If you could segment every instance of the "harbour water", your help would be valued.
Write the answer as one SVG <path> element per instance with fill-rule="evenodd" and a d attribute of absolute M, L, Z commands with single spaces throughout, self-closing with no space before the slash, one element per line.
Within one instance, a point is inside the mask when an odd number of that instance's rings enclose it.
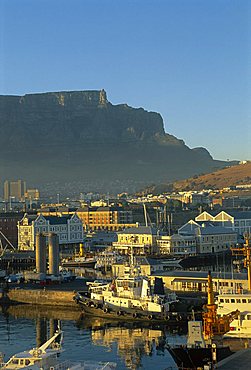
<path fill-rule="evenodd" d="M 172 345 L 185 343 L 186 339 L 185 334 L 180 332 L 178 327 L 173 333 L 168 328 L 158 327 L 154 327 L 150 325 L 140 326 L 135 324 L 121 323 L 99 319 L 82 317 L 79 311 L 72 311 L 55 308 L 40 308 L 27 305 L 11 306 L 8 310 L 0 311 L 0 350 L 5 356 L 5 360 L 15 353 L 37 346 L 49 336 L 59 321 L 64 334 L 63 346 L 64 351 L 61 355 L 62 360 L 67 359 L 77 361 L 112 361 L 117 363 L 117 369 L 144 369 L 148 370 L 153 369 L 158 369 L 160 370 L 169 368 L 176 369 L 175 363 L 165 348 L 165 343 Z"/>

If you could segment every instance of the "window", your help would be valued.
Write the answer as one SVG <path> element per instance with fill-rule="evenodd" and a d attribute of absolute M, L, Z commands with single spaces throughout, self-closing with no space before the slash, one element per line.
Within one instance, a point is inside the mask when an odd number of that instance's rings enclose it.
<path fill-rule="evenodd" d="M 225 299 L 225 302 L 228 303 L 229 303 L 229 299 Z"/>
<path fill-rule="evenodd" d="M 231 303 L 235 303 L 235 299 L 231 299 Z"/>
<path fill-rule="evenodd" d="M 242 299 L 242 303 L 246 303 L 248 301 L 246 299 Z"/>

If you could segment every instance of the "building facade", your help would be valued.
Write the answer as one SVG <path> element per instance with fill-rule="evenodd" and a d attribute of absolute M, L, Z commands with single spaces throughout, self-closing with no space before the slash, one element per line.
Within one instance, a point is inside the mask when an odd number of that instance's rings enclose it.
<path fill-rule="evenodd" d="M 157 240 L 158 252 L 162 255 L 169 255 L 184 256 L 195 255 L 196 253 L 196 240 L 195 236 L 185 236 L 177 234 L 174 234 L 170 236 L 166 235 L 160 236 Z"/>
<path fill-rule="evenodd" d="M 118 241 L 113 243 L 113 248 L 117 251 L 122 254 L 129 254 L 133 249 L 133 254 L 139 255 L 150 254 L 156 252 L 157 244 L 156 242 L 157 238 L 157 230 L 149 226 L 137 226 L 139 227 L 134 227 L 126 229 L 122 231 L 117 232 Z"/>
<path fill-rule="evenodd" d="M 18 246 L 18 222 L 22 219 L 24 214 L 23 213 L 13 212 L 2 212 L 4 213 L 0 213 L 0 230 L 15 248 L 19 247 Z M 1 235 L 0 234 L 0 238 L 2 241 L 3 246 L 5 246 L 6 242 L 5 238 Z"/>
<path fill-rule="evenodd" d="M 19 250 L 35 250 L 35 242 L 36 234 L 41 233 L 54 233 L 58 235 L 59 239 L 59 245 L 62 247 L 73 247 L 78 245 L 83 242 L 84 234 L 82 222 L 76 214 L 71 215 L 59 216 L 43 216 L 42 214 L 38 215 L 31 215 L 25 214 L 21 221 L 18 222 L 18 246 Z"/>
<path fill-rule="evenodd" d="M 8 181 L 7 179 L 4 183 L 4 200 L 7 201 L 9 201 L 11 197 L 12 198 L 15 200 L 19 200 L 17 201 L 23 200 L 26 190 L 26 182 L 22 180 L 12 181 Z"/>
<path fill-rule="evenodd" d="M 192 236 L 196 238 L 197 253 L 213 253 L 220 252 L 228 250 L 232 247 L 236 247 L 237 239 L 238 235 L 236 231 L 232 230 L 231 228 L 227 228 L 222 226 L 215 226 L 211 223 L 205 222 L 201 224 L 194 221 L 190 220 L 178 230 L 178 234 L 182 236 Z"/>
<path fill-rule="evenodd" d="M 129 227 L 136 226 L 133 222 L 132 210 L 125 210 L 121 207 L 112 207 L 108 206 L 106 207 L 86 207 L 78 209 L 76 212 L 78 216 L 81 220 L 86 230 L 94 231 L 99 230 L 106 230 L 115 231 L 122 230 Z"/>
<path fill-rule="evenodd" d="M 198 215 L 195 219 L 195 221 L 201 221 L 199 222 L 210 221 L 216 223 L 226 228 L 228 228 L 233 230 L 237 232 L 238 234 L 243 235 L 246 233 L 251 233 L 251 211 L 229 211 L 231 212 L 222 211 L 214 215 L 209 213 L 205 211 Z"/>

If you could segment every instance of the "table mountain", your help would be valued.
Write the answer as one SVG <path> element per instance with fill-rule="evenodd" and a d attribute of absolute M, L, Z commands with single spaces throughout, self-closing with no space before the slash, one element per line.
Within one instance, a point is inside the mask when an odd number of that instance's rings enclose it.
<path fill-rule="evenodd" d="M 84 181 L 90 185 L 94 182 L 128 184 L 139 183 L 143 184 L 155 183 L 183 178 L 203 172 L 208 172 L 225 165 L 224 162 L 214 160 L 205 148 L 190 149 L 180 140 L 164 131 L 163 119 L 159 113 L 149 112 L 141 108 L 133 108 L 125 104 L 113 105 L 107 100 L 106 91 L 93 91 L 52 92 L 19 96 L 0 96 L 0 179 L 21 178 L 34 183 Z"/>

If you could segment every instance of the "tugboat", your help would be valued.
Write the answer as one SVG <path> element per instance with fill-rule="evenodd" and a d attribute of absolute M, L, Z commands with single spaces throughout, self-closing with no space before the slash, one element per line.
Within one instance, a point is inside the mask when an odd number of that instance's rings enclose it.
<path fill-rule="evenodd" d="M 197 321 L 193 320 L 188 322 L 188 338 L 186 346 L 168 347 L 167 348 L 177 365 L 179 369 L 190 369 L 205 368 L 204 366 L 208 366 L 207 368 L 211 369 L 214 364 L 233 354 L 233 353 L 228 346 L 223 346 L 221 342 L 222 336 L 229 331 L 230 323 L 239 315 L 239 311 L 237 310 L 221 317 L 217 316 L 217 306 L 214 302 L 213 287 L 211 274 L 209 271 L 208 276 L 208 302 L 206 306 L 206 310 L 203 315 L 203 326 L 201 321 Z"/>
<path fill-rule="evenodd" d="M 158 292 L 152 290 L 149 278 L 141 275 L 138 269 L 134 267 L 133 260 L 133 256 L 130 266 L 125 268 L 125 273 L 123 277 L 119 277 L 115 279 L 110 283 L 103 284 L 101 283 L 89 283 L 89 288 L 88 292 L 78 292 L 74 298 L 76 302 L 81 305 L 85 314 L 92 315 L 100 317 L 113 318 L 125 320 L 146 321 L 160 322 L 168 324 L 187 321 L 187 312 L 180 312 L 177 308 L 179 301 L 175 293 L 171 292 L 165 295 L 163 284 L 159 287 Z"/>

